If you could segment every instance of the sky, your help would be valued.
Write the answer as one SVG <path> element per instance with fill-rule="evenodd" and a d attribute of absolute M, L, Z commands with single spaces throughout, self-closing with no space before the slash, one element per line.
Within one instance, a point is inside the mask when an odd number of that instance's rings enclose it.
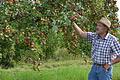
<path fill-rule="evenodd" d="M 118 14 L 119 22 L 120 20 L 120 0 L 117 0 L 117 5 L 119 9 Z"/>

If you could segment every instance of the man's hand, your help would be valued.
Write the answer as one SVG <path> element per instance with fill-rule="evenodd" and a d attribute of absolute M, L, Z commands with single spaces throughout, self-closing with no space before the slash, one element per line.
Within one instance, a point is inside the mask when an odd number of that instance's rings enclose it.
<path fill-rule="evenodd" d="M 106 71 L 110 68 L 110 65 L 109 64 L 106 64 L 102 66 L 104 67 Z"/>
<path fill-rule="evenodd" d="M 70 18 L 71 21 L 76 21 L 78 18 L 79 17 L 81 16 L 78 14 L 77 14 L 71 17 Z"/>

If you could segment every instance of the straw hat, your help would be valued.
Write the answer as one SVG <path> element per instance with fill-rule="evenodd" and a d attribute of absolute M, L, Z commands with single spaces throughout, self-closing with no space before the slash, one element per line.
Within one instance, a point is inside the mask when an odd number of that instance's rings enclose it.
<path fill-rule="evenodd" d="M 111 23 L 106 17 L 102 17 L 99 22 L 105 25 L 106 25 L 106 28 L 107 26 L 110 31 Z"/>

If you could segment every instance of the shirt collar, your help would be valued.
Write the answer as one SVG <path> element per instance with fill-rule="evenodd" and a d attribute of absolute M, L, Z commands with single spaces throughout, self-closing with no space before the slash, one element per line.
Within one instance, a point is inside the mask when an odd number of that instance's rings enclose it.
<path fill-rule="evenodd" d="M 108 39 L 108 38 L 110 34 L 108 32 L 104 39 Z"/>
<path fill-rule="evenodd" d="M 104 38 L 105 40 L 108 39 L 108 38 L 110 34 L 108 32 L 107 34 Z M 97 33 L 97 38 L 100 39 L 101 38 Z"/>

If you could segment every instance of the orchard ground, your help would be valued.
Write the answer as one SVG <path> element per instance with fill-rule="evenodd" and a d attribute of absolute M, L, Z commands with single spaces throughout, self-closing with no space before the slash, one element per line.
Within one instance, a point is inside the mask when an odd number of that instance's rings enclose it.
<path fill-rule="evenodd" d="M 79 60 L 73 60 L 57 61 L 53 61 L 49 60 L 48 62 L 42 63 L 38 68 L 40 69 L 34 69 L 33 66 L 34 65 L 23 63 L 16 64 L 14 68 L 6 69 L 8 70 L 4 69 L 0 69 L 0 80 L 87 80 L 88 74 L 90 70 L 91 64 L 91 62 L 85 63 L 83 59 Z M 116 64 L 115 66 L 114 64 L 113 73 L 113 79 L 111 80 L 120 80 L 119 69 L 120 71 L 120 64 Z"/>

